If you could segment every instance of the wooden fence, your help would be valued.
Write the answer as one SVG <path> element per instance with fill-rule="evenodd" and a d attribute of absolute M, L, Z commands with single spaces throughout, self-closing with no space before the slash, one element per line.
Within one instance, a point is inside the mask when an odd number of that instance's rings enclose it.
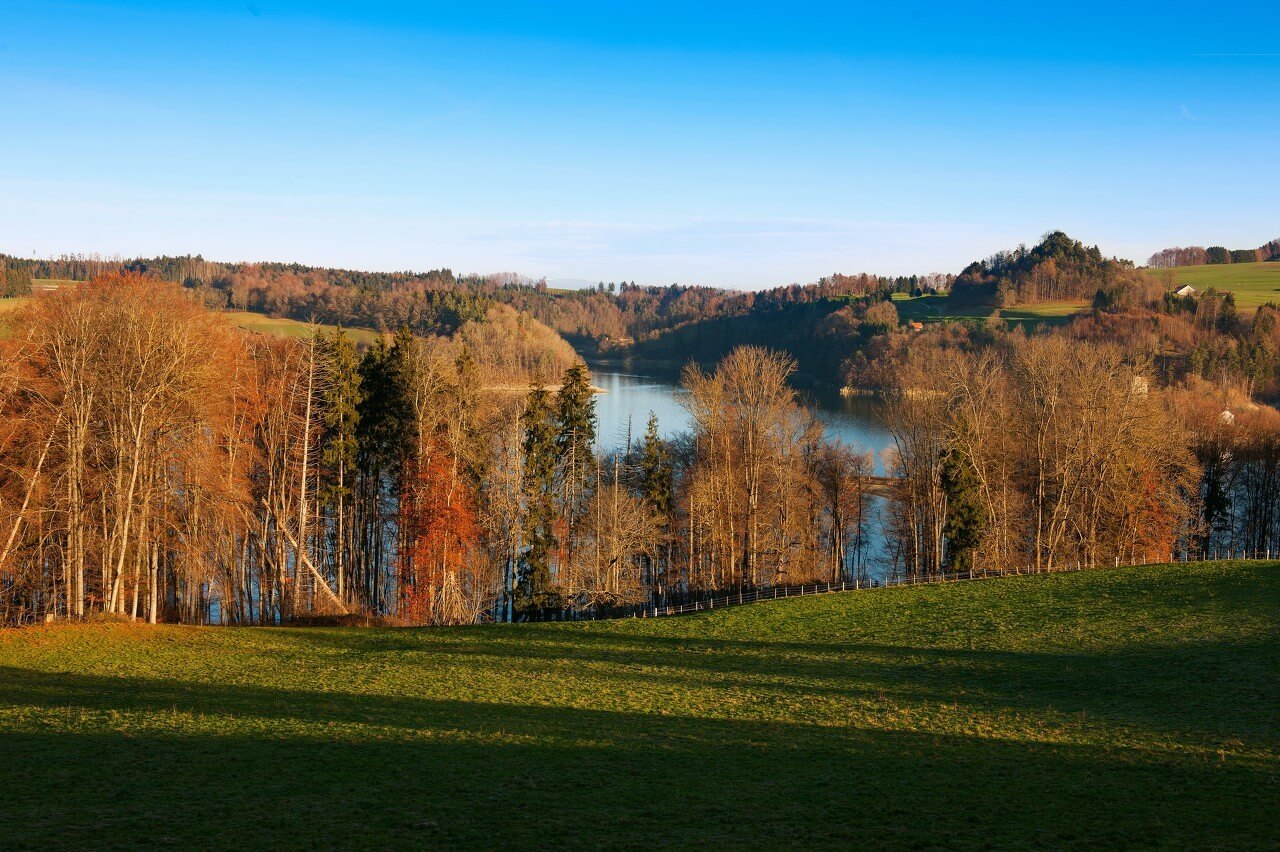
<path fill-rule="evenodd" d="M 1254 552 L 1235 550 L 1203 552 L 1197 560 L 1184 555 L 1180 558 L 1173 554 L 1167 562 L 1122 561 L 1118 556 L 1111 563 L 1099 565 L 1070 564 L 1063 566 L 986 569 L 936 575 L 913 575 L 892 577 L 881 580 L 858 580 L 785 586 L 769 586 L 737 591 L 677 605 L 643 605 L 636 608 L 629 617 L 653 618 L 682 615 L 771 600 L 890 587 L 940 584 L 981 580 L 1002 577 L 1065 573 L 1113 568 L 1200 561 L 1234 560 L 1247 561 L 1271 561 L 1273 555 L 1270 550 Z M 1280 550 L 1275 556 L 1280 559 Z"/>

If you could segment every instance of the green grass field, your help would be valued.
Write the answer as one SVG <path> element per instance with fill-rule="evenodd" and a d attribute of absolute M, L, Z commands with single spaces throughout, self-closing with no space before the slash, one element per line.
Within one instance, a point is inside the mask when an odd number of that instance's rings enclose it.
<path fill-rule="evenodd" d="M 1152 274 L 1158 277 L 1168 274 L 1172 277 L 1174 286 L 1191 285 L 1200 292 L 1210 288 L 1234 293 L 1238 310 L 1250 312 L 1263 304 L 1272 303 L 1280 304 L 1280 262 L 1208 265 L 1175 268 L 1168 270 L 1153 270 Z"/>
<path fill-rule="evenodd" d="M 1076 314 L 1088 309 L 1089 303 L 1085 301 L 1059 301 L 1025 305 L 997 310 L 988 306 L 968 306 L 957 308 L 950 307 L 947 297 L 934 295 L 911 297 L 896 293 L 892 299 L 902 321 L 914 320 L 926 323 L 949 321 L 987 321 L 996 313 L 1008 323 L 1039 324 L 1062 324 Z"/>
<path fill-rule="evenodd" d="M 313 326 L 307 323 L 285 318 L 270 317 L 260 313 L 244 311 L 227 311 L 226 314 L 235 326 L 252 332 L 297 338 L 304 338 L 312 333 Z M 381 336 L 380 332 L 365 328 L 346 328 L 345 331 L 357 344 L 370 345 Z M 33 297 L 0 298 L 0 317 L 14 311 L 28 303 Z M 0 338 L 6 337 L 13 332 L 5 322 L 0 321 Z M 318 327 L 327 331 L 333 331 L 337 326 L 323 324 Z"/>
<path fill-rule="evenodd" d="M 494 846 L 559 847 L 1220 847 L 1274 849 L 1280 841 L 1280 635 L 1280 564 L 1213 563 L 1007 579 L 777 601 L 678 619 L 434 629 L 232 629 L 103 625 L 0 632 L 0 847 L 106 847 L 136 845 L 291 847 Z"/>
<path fill-rule="evenodd" d="M 315 327 L 308 323 L 286 318 L 271 317 L 260 313 L 245 311 L 227 311 L 226 314 L 237 327 L 255 332 L 287 337 L 302 338 L 308 337 Z M 369 345 L 383 335 L 373 329 L 359 328 L 345 328 L 344 331 L 358 344 Z M 320 324 L 319 328 L 329 332 L 335 330 L 336 326 Z"/>

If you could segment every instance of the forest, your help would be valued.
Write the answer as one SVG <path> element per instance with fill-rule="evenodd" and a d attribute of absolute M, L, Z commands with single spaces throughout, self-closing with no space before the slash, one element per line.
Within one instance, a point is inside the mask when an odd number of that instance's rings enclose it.
<path fill-rule="evenodd" d="M 608 456 L 598 448 L 589 370 L 568 349 L 515 347 L 523 319 L 516 313 L 445 336 L 420 337 L 404 328 L 361 352 L 341 330 L 290 340 L 240 332 L 188 288 L 134 272 L 106 272 L 89 283 L 41 294 L 20 312 L 1 353 L 0 618 L 7 623 L 105 613 L 150 621 L 274 624 L 361 616 L 418 624 L 595 617 L 716 591 L 868 577 L 870 569 L 897 576 L 941 576 L 993 567 L 1053 567 L 1161 559 L 1222 549 L 1274 550 L 1280 542 L 1280 425 L 1274 411 L 1241 397 L 1225 412 L 1216 388 L 1194 375 L 1173 382 L 1138 334 L 1121 342 L 1100 310 L 1090 326 L 1040 334 L 956 324 L 909 337 L 867 309 L 860 323 L 886 325 L 877 339 L 903 342 L 874 352 L 894 441 L 887 501 L 873 496 L 872 459 L 857 448 L 830 442 L 794 390 L 795 359 L 761 346 L 737 346 L 710 369 L 688 365 L 682 379 L 694 425 L 690 433 L 664 440 L 652 418 L 642 439 Z M 1275 359 L 1278 311 L 1255 314 L 1251 332 Z M 1241 323 L 1220 303 L 1211 314 L 1201 300 L 1193 315 L 1205 331 Z M 888 544 L 873 567 L 867 541 L 878 523 Z"/>
<path fill-rule="evenodd" d="M 678 591 L 839 576 L 852 561 L 864 504 L 859 477 L 870 462 L 846 449 L 827 445 L 786 381 L 791 368 L 786 357 L 745 348 L 710 375 L 691 370 L 687 380 L 699 410 L 697 433 L 679 444 L 659 440 L 653 421 L 639 446 L 610 458 L 597 454 L 590 374 L 580 362 L 566 366 L 556 389 L 496 387 L 484 340 L 420 338 L 404 330 L 360 353 L 341 330 L 300 340 L 240 333 L 183 288 L 134 273 L 107 273 L 84 285 L 40 295 L 17 321 L 3 351 L 4 550 L 0 554 L 3 621 L 113 614 L 151 621 L 273 623 L 360 613 L 418 623 L 467 623 L 483 619 L 544 619 L 626 605 Z"/>
<path fill-rule="evenodd" d="M 1265 403 L 1280 392 L 1280 307 L 1239 311 L 1230 292 L 1173 295 L 1170 282 L 1054 232 L 1038 245 L 995 255 L 952 277 L 841 276 L 757 293 L 623 284 L 565 293 L 513 275 L 459 281 L 450 273 L 357 273 L 280 264 L 215 264 L 192 259 L 4 261 L 4 281 L 19 294 L 44 277 L 73 282 L 31 299 L 10 318 L 0 400 L 0 597 L 4 622 L 106 613 L 151 620 L 271 623 L 362 615 L 421 624 L 592 617 L 729 589 L 893 575 L 937 576 L 995 566 L 1049 567 L 1244 549 L 1266 553 L 1280 542 L 1280 416 Z M 557 327 L 588 352 L 680 365 L 694 429 L 667 439 L 652 420 L 642 438 L 612 455 L 597 447 L 590 373 Z M 892 487 L 875 484 L 866 452 L 827 441 L 795 389 L 813 381 L 872 389 L 881 395 L 896 448 L 884 462 Z M 1031 328 L 1001 321 L 903 324 L 892 296 L 949 290 L 951 299 L 1037 300 L 1088 297 L 1089 308 L 1065 323 Z M 369 348 L 339 330 L 284 340 L 233 329 L 225 311 L 238 307 L 388 330 Z"/>

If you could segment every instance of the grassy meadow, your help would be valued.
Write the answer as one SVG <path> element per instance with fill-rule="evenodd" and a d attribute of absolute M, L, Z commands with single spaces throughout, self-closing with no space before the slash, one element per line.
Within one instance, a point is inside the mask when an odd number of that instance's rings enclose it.
<path fill-rule="evenodd" d="M 1209 563 L 1030 577 L 783 600 L 677 619 L 433 629 L 209 628 L 107 624 L 0 632 L 0 847 L 151 845 L 285 847 L 493 846 L 1014 847 L 1277 847 L 1280 756 L 1280 564 Z"/>
<path fill-rule="evenodd" d="M 1280 262 L 1254 263 L 1203 265 L 1151 271 L 1158 277 L 1167 276 L 1170 280 L 1170 288 L 1191 285 L 1200 292 L 1210 288 L 1234 293 L 1238 310 L 1249 312 L 1270 301 L 1280 305 Z"/>
<path fill-rule="evenodd" d="M 236 327 L 253 332 L 287 337 L 302 338 L 309 336 L 314 328 L 311 324 L 291 319 L 272 317 L 259 313 L 247 311 L 226 311 L 225 313 Z M 0 297 L 0 337 L 12 333 L 2 317 L 30 303 L 35 296 L 21 296 L 19 297 Z M 365 328 L 346 328 L 345 331 L 357 344 L 370 345 L 381 336 L 381 332 Z M 318 327 L 327 331 L 335 330 L 336 326 L 322 324 Z"/>
<path fill-rule="evenodd" d="M 317 326 L 308 323 L 286 318 L 272 317 L 259 313 L 247 311 L 225 311 L 227 315 L 235 326 L 253 332 L 286 337 L 299 338 L 309 337 Z M 344 328 L 345 333 L 358 344 L 370 345 L 383 335 L 378 331 L 365 328 Z M 337 326 L 320 324 L 319 328 L 326 331 L 334 331 Z"/>
<path fill-rule="evenodd" d="M 1088 301 L 1050 301 L 1001 309 L 978 305 L 953 307 L 946 296 L 934 295 L 911 297 L 901 294 L 894 294 L 893 301 L 903 321 L 913 320 L 925 323 L 951 321 L 986 321 L 997 315 L 1007 323 L 1038 324 L 1064 324 L 1073 316 L 1089 308 Z"/>

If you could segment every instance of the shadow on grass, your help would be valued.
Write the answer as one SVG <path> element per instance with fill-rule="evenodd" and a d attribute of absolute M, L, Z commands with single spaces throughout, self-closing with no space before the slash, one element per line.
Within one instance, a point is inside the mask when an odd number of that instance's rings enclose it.
<path fill-rule="evenodd" d="M 538 846 L 774 845 L 1081 846 L 1087 845 L 1272 846 L 1280 839 L 1274 819 L 1275 765 L 1119 747 L 1048 744 L 961 736 L 593 710 L 54 673 L 0 669 L 0 705 L 45 710 L 39 725 L 6 731 L 0 742 L 0 846 L 101 846 L 147 844 L 279 846 L 530 845 Z M 99 711 L 143 711 L 155 727 L 110 734 Z"/>
<path fill-rule="evenodd" d="M 1114 651 L 1076 653 L 907 647 L 860 642 L 818 645 L 792 642 L 708 639 L 578 631 L 545 631 L 519 637 L 490 633 L 483 642 L 456 642 L 438 632 L 386 631 L 354 635 L 329 632 L 298 637 L 305 644 L 330 643 L 366 654 L 456 654 L 472 665 L 504 670 L 517 663 L 543 671 L 559 671 L 564 665 L 589 663 L 607 667 L 607 681 L 631 681 L 637 689 L 660 684 L 748 688 L 756 692 L 858 699 L 888 698 L 950 704 L 982 710 L 1044 711 L 1048 708 L 1169 735 L 1190 746 L 1228 738 L 1276 750 L 1280 728 L 1280 642 L 1273 637 L 1128 646 Z"/>

